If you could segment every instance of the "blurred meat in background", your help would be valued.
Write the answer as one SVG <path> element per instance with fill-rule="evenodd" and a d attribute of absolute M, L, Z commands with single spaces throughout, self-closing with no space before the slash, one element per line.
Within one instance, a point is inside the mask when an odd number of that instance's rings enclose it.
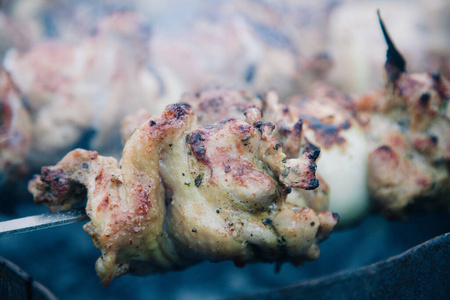
<path fill-rule="evenodd" d="M 31 116 L 33 142 L 29 161 L 34 167 L 53 162 L 69 150 L 81 146 L 99 150 L 106 150 L 117 157 L 120 152 L 118 125 L 124 116 L 143 107 L 158 115 L 166 104 L 178 101 L 182 93 L 199 89 L 213 82 L 259 93 L 275 87 L 282 101 L 295 94 L 309 92 L 313 82 L 325 81 L 347 93 L 363 93 L 375 88 L 383 88 L 382 68 L 385 46 L 375 13 L 378 7 L 389 22 L 390 32 L 405 55 L 410 71 L 424 71 L 441 69 L 446 75 L 448 64 L 449 22 L 446 16 L 450 5 L 445 1 L 364 1 L 253 1 L 153 1 L 151 5 L 144 1 L 132 1 L 125 4 L 118 1 L 53 1 L 3 1 L 0 19 L 2 25 L 0 48 L 4 66 L 19 90 Z"/>

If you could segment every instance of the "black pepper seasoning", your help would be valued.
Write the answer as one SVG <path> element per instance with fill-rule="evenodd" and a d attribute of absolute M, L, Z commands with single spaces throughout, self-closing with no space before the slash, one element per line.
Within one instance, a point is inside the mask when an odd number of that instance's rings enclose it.
<path fill-rule="evenodd" d="M 199 187 L 201 185 L 203 177 L 203 174 L 200 174 L 196 177 L 195 182 L 196 187 Z"/>

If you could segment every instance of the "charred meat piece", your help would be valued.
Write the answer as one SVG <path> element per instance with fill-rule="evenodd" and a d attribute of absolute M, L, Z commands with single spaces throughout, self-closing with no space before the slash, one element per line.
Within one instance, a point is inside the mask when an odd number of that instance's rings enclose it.
<path fill-rule="evenodd" d="M 200 124 L 209 124 L 219 121 L 223 121 L 233 118 L 245 119 L 250 124 L 257 126 L 262 126 L 263 108 L 266 105 L 267 99 L 260 99 L 249 92 L 221 86 L 210 85 L 193 93 L 188 93 L 183 96 L 182 100 L 190 104 L 196 115 Z M 314 153 L 318 156 L 319 150 L 305 140 L 302 134 L 302 125 L 298 122 L 292 126 L 292 130 L 282 123 L 279 119 L 272 119 L 278 121 L 275 127 L 275 136 L 281 143 L 275 145 L 275 149 L 282 147 L 288 158 L 298 157 L 309 147 L 308 152 Z M 303 190 L 305 189 L 293 188 L 287 199 L 292 200 L 299 206 L 307 206 L 317 211 L 326 211 L 328 208 L 328 187 L 325 181 L 319 176 L 319 188 Z M 150 113 L 143 111 L 129 116 L 122 123 L 122 135 L 124 141 L 128 140 L 134 130 L 150 118 Z M 267 97 L 272 97 L 269 95 L 275 95 L 273 90 Z M 270 121 L 271 119 L 264 118 L 265 121 Z M 271 113 L 268 108 L 267 112 Z"/>
<path fill-rule="evenodd" d="M 263 100 L 246 91 L 240 91 L 235 89 L 211 85 L 196 92 L 187 94 L 182 98 L 191 105 L 196 113 L 200 123 L 205 123 L 205 121 L 213 122 L 213 120 L 225 120 L 231 118 L 238 118 L 245 119 L 250 124 L 261 126 L 263 120 L 267 122 L 271 122 L 275 124 L 274 135 L 280 144 L 275 145 L 275 148 L 283 147 L 283 150 L 288 158 L 292 158 L 299 157 L 306 148 L 309 147 L 309 152 L 318 154 L 319 149 L 315 149 L 313 145 L 307 142 L 302 134 L 302 122 L 298 121 L 294 124 L 288 124 L 289 127 L 280 119 L 272 113 L 270 103 L 271 99 L 277 95 L 274 91 L 267 93 Z M 307 206 L 317 211 L 324 211 L 328 210 L 328 187 L 324 179 L 319 176 L 319 187 L 309 190 L 294 188 L 288 196 L 288 201 L 292 201 L 299 206 Z M 268 117 L 263 116 L 268 113 Z"/>
<path fill-rule="evenodd" d="M 190 105 L 196 116 L 198 124 L 207 125 L 233 118 L 238 118 L 242 119 L 249 118 L 254 119 L 248 123 L 252 124 L 261 120 L 261 111 L 263 104 L 263 100 L 257 97 L 250 92 L 233 88 L 211 84 L 194 92 L 186 93 L 182 96 L 181 101 Z M 137 128 L 151 117 L 151 113 L 148 110 L 142 109 L 137 112 L 127 116 L 122 120 L 121 129 L 122 140 L 124 144 L 130 138 L 132 134 Z M 250 114 L 254 114 L 246 116 L 248 109 Z"/>
<path fill-rule="evenodd" d="M 449 204 L 450 178 L 449 162 L 450 158 L 450 116 L 448 106 L 450 95 L 450 85 L 448 81 L 435 74 L 428 73 L 416 74 L 401 73 L 395 82 L 389 80 L 385 95 L 378 98 L 370 119 L 368 132 L 372 150 L 369 155 L 369 185 L 371 194 L 378 208 L 382 210 L 387 216 L 400 217 L 408 215 L 410 210 L 421 209 L 435 209 Z"/>
<path fill-rule="evenodd" d="M 337 215 L 327 212 L 316 212 L 311 208 L 292 205 L 284 202 L 291 187 L 308 189 L 317 187 L 315 156 L 306 150 L 299 159 L 287 159 L 272 134 L 274 126 L 269 123 L 250 124 L 240 119 L 231 119 L 212 125 L 198 126 L 191 107 L 186 104 L 176 104 L 168 106 L 161 117 L 152 118 L 139 127 L 126 143 L 120 166 L 115 159 L 100 156 L 95 152 L 78 149 L 71 152 L 55 166 L 46 168 L 41 176 L 36 176 L 29 186 L 37 202 L 44 202 L 52 210 L 62 208 L 61 197 L 74 204 L 73 197 L 83 200 L 83 195 L 69 195 L 68 190 L 78 191 L 73 185 L 84 186 L 88 200 L 86 209 L 91 221 L 83 227 L 91 236 L 95 245 L 102 253 L 96 264 L 96 269 L 104 285 L 108 285 L 114 278 L 126 273 L 145 274 L 161 271 L 181 269 L 204 260 L 216 261 L 233 260 L 237 266 L 256 261 L 279 262 L 291 262 L 296 265 L 306 260 L 316 259 L 320 253 L 316 243 L 327 236 L 339 219 Z M 67 189 L 53 187 L 57 173 L 67 185 Z M 47 172 L 55 174 L 48 178 Z"/>
<path fill-rule="evenodd" d="M 448 103 L 450 98 L 450 83 L 437 72 L 431 73 L 417 73 L 411 74 L 406 72 L 405 64 L 389 37 L 386 28 L 383 32 L 389 45 L 387 55 L 386 70 L 388 77 L 384 93 L 373 94 L 361 98 L 358 104 L 362 111 L 370 114 L 370 121 L 368 131 L 371 149 L 369 156 L 369 186 L 371 195 L 374 199 L 376 206 L 389 216 L 396 217 L 406 217 L 412 209 L 436 209 L 449 204 L 450 180 L 449 162 L 450 158 L 450 111 Z"/>

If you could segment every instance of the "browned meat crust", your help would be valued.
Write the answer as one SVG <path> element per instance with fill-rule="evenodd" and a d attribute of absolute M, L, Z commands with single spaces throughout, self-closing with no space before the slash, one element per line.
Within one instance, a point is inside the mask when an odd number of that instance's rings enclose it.
<path fill-rule="evenodd" d="M 244 118 L 244 113 L 251 107 L 255 107 L 261 110 L 264 102 L 251 93 L 250 92 L 226 87 L 218 85 L 210 85 L 193 93 L 187 93 L 182 97 L 182 101 L 190 104 L 192 107 L 197 117 L 200 124 L 212 124 L 224 120 L 232 118 Z"/>
<path fill-rule="evenodd" d="M 318 161 L 319 166 L 318 172 L 322 177 L 320 187 L 310 193 L 299 190 L 289 195 L 288 201 L 295 203 L 307 203 L 308 206 L 318 210 L 327 210 L 329 206 L 332 210 L 340 213 L 343 221 L 341 224 L 347 224 L 361 218 L 368 212 L 369 202 L 367 187 L 367 159 L 366 142 L 363 123 L 350 97 L 324 84 L 315 84 L 308 96 L 297 95 L 290 98 L 287 104 L 282 104 L 274 90 L 270 90 L 265 97 L 265 105 L 263 111 L 263 119 L 272 121 L 277 125 L 275 135 L 285 150 L 288 157 L 298 157 L 300 146 L 312 143 L 320 148 L 321 154 Z"/>
<path fill-rule="evenodd" d="M 410 74 L 402 72 L 395 81 L 390 80 L 387 86 L 385 96 L 366 99 L 373 104 L 365 106 L 373 108 L 369 130 L 374 150 L 369 154 L 369 186 L 376 205 L 380 209 L 388 216 L 400 217 L 408 215 L 411 210 L 422 209 L 435 209 L 449 204 L 450 180 L 449 162 L 450 158 L 450 112 L 448 104 L 450 97 L 450 83 L 436 73 Z"/>
<path fill-rule="evenodd" d="M 301 156 L 301 150 L 306 149 L 315 156 L 319 155 L 319 150 L 305 139 L 302 134 L 302 122 L 298 121 L 291 128 L 289 124 L 290 120 L 278 119 L 279 117 L 273 110 L 277 109 L 272 102 L 275 101 L 278 103 L 278 98 L 276 94 L 273 90 L 268 93 L 261 99 L 248 92 L 222 86 L 210 85 L 193 93 L 188 93 L 183 96 L 182 100 L 190 104 L 198 119 L 199 123 L 204 124 L 210 124 L 220 120 L 227 120 L 231 118 L 245 118 L 249 124 L 253 124 L 261 127 L 263 114 L 268 114 L 271 118 L 264 118 L 265 121 L 276 120 L 275 125 L 274 135 L 281 143 L 275 145 L 275 149 L 283 146 L 283 150 L 286 154 L 288 158 L 295 158 Z M 325 211 L 328 207 L 328 186 L 321 177 L 319 180 L 320 184 L 318 188 L 305 190 L 294 188 L 288 199 L 295 199 L 294 203 L 301 206 L 305 205 L 317 211 Z M 122 130 L 123 140 L 126 141 L 137 127 L 151 117 L 148 112 L 142 111 L 136 114 L 128 116 L 122 123 Z"/>
<path fill-rule="evenodd" d="M 203 260 L 217 261 L 226 259 L 234 261 L 237 265 L 258 261 L 289 261 L 296 265 L 306 260 L 317 259 L 319 252 L 316 242 L 327 236 L 337 222 L 338 216 L 325 212 L 318 213 L 307 207 L 300 207 L 284 202 L 291 187 L 312 188 L 317 185 L 315 175 L 315 157 L 307 147 L 299 159 L 287 159 L 278 142 L 271 136 L 274 125 L 260 121 L 252 125 L 241 119 L 231 119 L 212 125 L 198 126 L 190 106 L 186 104 L 175 104 L 167 107 L 162 116 L 148 120 L 137 129 L 126 144 L 120 166 L 115 159 L 100 156 L 95 152 L 78 149 L 71 152 L 55 166 L 43 169 L 43 173 L 29 184 L 37 202 L 44 202 L 53 210 L 63 207 L 66 198 L 69 205 L 75 204 L 71 197 L 82 201 L 82 196 L 69 194 L 72 187 L 80 185 L 86 189 L 88 201 L 86 209 L 91 221 L 83 227 L 92 237 L 95 245 L 102 253 L 95 266 L 103 284 L 107 285 L 116 277 L 128 272 L 142 274 L 184 268 Z"/>
<path fill-rule="evenodd" d="M 369 188 L 376 207 L 390 217 L 406 217 L 412 210 L 421 209 L 436 209 L 450 204 L 450 163 L 450 109 L 448 104 L 450 97 L 450 83 L 437 72 L 429 73 L 417 73 L 411 74 L 406 72 L 406 62 L 393 43 L 381 18 L 380 23 L 388 47 L 385 66 L 387 82 L 385 92 L 373 92 L 358 99 L 355 106 L 370 120 L 367 129 L 368 134 L 371 145 L 371 151 L 369 155 Z"/>

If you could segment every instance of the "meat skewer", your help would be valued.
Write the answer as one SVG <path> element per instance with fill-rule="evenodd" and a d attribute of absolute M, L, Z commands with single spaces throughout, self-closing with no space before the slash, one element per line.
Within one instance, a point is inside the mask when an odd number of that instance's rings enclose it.
<path fill-rule="evenodd" d="M 21 218 L 8 221 L 0 222 L 0 238 L 8 236 L 17 234 L 30 232 L 43 229 L 66 225 L 78 222 L 86 221 L 89 219 L 85 212 L 85 208 L 77 208 L 66 211 L 57 212 L 53 213 L 49 213 Z"/>
<path fill-rule="evenodd" d="M 450 112 L 448 103 L 450 98 L 450 83 L 437 72 L 411 74 L 406 72 L 406 63 L 402 56 L 392 42 L 380 17 L 380 23 L 388 45 L 387 58 L 385 67 L 388 78 L 385 94 L 381 96 L 365 97 L 359 104 L 361 113 L 368 112 L 370 119 L 367 130 L 371 147 L 369 155 L 369 190 L 375 206 L 388 216 L 393 217 L 406 217 L 414 209 L 424 210 L 442 208 L 449 204 L 450 178 L 449 162 L 450 158 Z"/>
<path fill-rule="evenodd" d="M 96 263 L 96 270 L 103 284 L 108 285 L 114 278 L 129 272 L 140 275 L 170 270 L 180 270 L 204 260 L 216 261 L 231 260 L 237 265 L 258 261 L 288 261 L 296 265 L 306 260 L 316 259 L 320 253 L 316 243 L 326 238 L 338 220 L 338 216 L 329 212 L 316 212 L 310 208 L 286 203 L 285 199 L 291 188 L 314 189 L 319 185 L 314 173 L 318 149 L 307 142 L 299 159 L 287 159 L 279 143 L 272 135 L 274 125 L 262 122 L 253 107 L 247 110 L 247 122 L 241 119 L 230 119 L 211 125 L 198 126 L 192 108 L 187 104 L 168 105 L 162 116 L 150 119 L 138 127 L 126 144 L 120 165 L 114 158 L 100 156 L 97 152 L 77 149 L 68 154 L 55 166 L 43 168 L 42 174 L 30 182 L 29 189 L 34 195 L 36 203 L 45 203 L 51 211 L 69 208 L 80 203 L 87 197 L 86 211 L 91 221 L 83 227 L 91 236 L 95 246 L 103 253 Z"/>
<path fill-rule="evenodd" d="M 428 210 L 448 206 L 450 198 L 448 196 L 450 178 L 448 166 L 450 143 L 450 118 L 448 102 L 450 98 L 450 83 L 438 73 L 406 73 L 406 61 L 395 47 L 380 17 L 380 23 L 388 45 L 386 66 L 387 80 L 385 90 L 373 93 L 360 97 L 352 98 L 326 86 L 318 86 L 310 97 L 292 97 L 289 104 L 281 104 L 276 95 L 267 97 L 264 115 L 277 125 L 277 131 L 293 132 L 294 124 L 300 120 L 303 127 L 303 133 L 308 139 L 321 148 L 321 156 L 318 160 L 318 172 L 329 186 L 329 195 L 330 209 L 339 213 L 342 219 L 342 224 L 349 224 L 361 219 L 369 212 L 369 204 L 381 211 L 388 217 L 405 218 L 414 210 Z M 290 141 L 281 139 L 283 147 L 290 148 Z M 294 192 L 288 196 L 293 198 Z"/>
<path fill-rule="evenodd" d="M 405 63 L 398 51 L 396 50 L 385 29 L 383 23 L 382 25 L 383 31 L 386 36 L 386 38 L 389 48 L 388 53 L 387 70 L 394 70 L 390 73 L 397 74 L 396 78 L 399 74 L 405 71 Z M 212 116 L 208 116 L 208 106 L 206 109 L 205 116 L 201 118 L 206 118 L 206 120 L 210 120 L 216 118 L 222 118 L 229 117 L 230 113 L 227 111 L 225 111 L 224 115 L 220 116 L 220 117 L 216 115 Z M 258 101 L 256 98 L 255 100 L 249 101 L 248 104 L 244 105 L 244 108 L 248 108 L 251 105 L 255 105 L 260 107 L 264 104 L 260 103 L 258 105 Z M 201 97 L 208 98 L 211 103 L 211 99 L 216 99 L 212 94 L 205 89 L 205 96 Z M 196 97 L 192 95 L 188 95 L 184 98 L 191 103 L 193 103 L 198 100 L 192 100 Z M 205 109 L 204 102 L 200 101 L 200 106 L 195 110 L 202 113 L 202 104 Z M 363 103 L 360 101 L 356 103 L 357 106 L 368 105 Z M 230 106 L 230 103 L 227 103 L 221 107 L 233 107 L 233 105 Z M 143 120 L 148 118 L 149 116 L 148 114 L 144 114 Z M 216 91 L 216 94 L 220 94 L 223 95 L 223 93 Z M 219 104 L 215 102 L 209 104 L 217 105 Z M 329 92 L 329 90 L 325 89 L 325 94 Z M 393 64 L 392 61 L 397 61 L 397 64 Z M 399 66 L 394 68 L 390 66 L 392 66 L 398 65 Z M 289 145 L 285 148 L 289 150 Z M 324 184 L 326 185 L 324 181 L 322 181 L 322 185 Z M 374 176 L 372 170 L 371 176 Z M 244 102 L 241 101 L 239 105 L 240 105 Z M 360 111 L 364 111 L 364 109 L 360 109 Z M 374 156 L 372 153 L 371 157 L 373 158 Z M 323 99 L 323 92 L 321 96 Z M 281 123 L 277 125 L 282 125 Z M 133 128 L 131 132 L 135 129 Z M 125 140 L 128 138 L 126 136 Z M 292 198 L 290 194 L 289 198 L 290 197 Z M 445 84 L 442 85 L 445 86 Z M 367 143 L 367 141 L 364 142 Z M 360 198 L 362 197 L 357 197 Z M 365 210 L 367 209 L 362 209 Z"/>
<path fill-rule="evenodd" d="M 68 154 L 58 165 L 44 169 L 42 176 L 37 178 L 31 183 L 30 188 L 34 193 L 38 202 L 45 202 L 50 208 L 55 210 L 64 209 L 78 203 L 82 197 L 83 191 L 89 193 L 91 201 L 87 207 L 92 221 L 84 227 L 92 237 L 95 244 L 103 253 L 97 264 L 97 271 L 105 285 L 109 284 L 113 278 L 128 272 L 138 274 L 184 268 L 199 261 L 197 254 L 203 259 L 217 260 L 224 258 L 216 255 L 221 249 L 205 250 L 202 239 L 196 241 L 193 237 L 199 232 L 197 227 L 177 224 L 177 221 L 204 225 L 199 217 L 194 221 L 184 218 L 186 214 L 197 212 L 200 216 L 204 213 L 203 208 L 173 208 L 177 205 L 176 192 L 179 182 L 172 178 L 167 165 L 175 166 L 177 162 L 169 157 L 167 146 L 171 149 L 176 149 L 175 143 L 185 140 L 198 161 L 209 167 L 210 174 L 209 181 L 217 175 L 213 170 L 216 165 L 224 161 L 212 161 L 226 155 L 218 150 L 216 158 L 205 157 L 206 149 L 203 142 L 213 140 L 220 143 L 220 139 L 235 127 L 243 128 L 247 125 L 254 128 L 249 130 L 253 132 L 257 129 L 261 134 L 261 139 L 266 140 L 272 135 L 273 125 L 262 121 L 258 107 L 246 107 L 246 115 L 247 123 L 236 119 L 228 120 L 221 123 L 207 126 L 191 131 L 189 135 L 175 138 L 169 135 L 181 134 L 162 130 L 155 135 L 151 128 L 160 124 L 169 124 L 179 122 L 177 115 L 182 116 L 190 114 L 189 107 L 181 104 L 167 108 L 163 118 L 153 118 L 148 122 L 141 126 L 128 142 L 125 149 L 123 162 L 121 166 L 126 166 L 128 162 L 143 169 L 134 170 L 125 168 L 123 172 L 119 171 L 117 161 L 99 156 L 94 152 L 82 150 L 75 150 Z M 311 211 L 311 209 L 303 209 L 295 208 L 295 203 L 281 202 L 277 197 L 276 206 L 281 210 L 278 214 L 269 209 L 270 212 L 275 214 L 274 218 L 266 218 L 263 222 L 264 227 L 271 223 L 277 235 L 282 231 L 295 237 L 301 234 L 293 233 L 288 224 L 282 224 L 286 220 L 296 219 L 298 214 L 305 213 L 302 217 L 314 227 L 317 223 L 318 228 L 314 233 L 308 232 L 314 239 L 305 244 L 287 242 L 281 245 L 289 248 L 286 252 L 275 250 L 270 242 L 265 245 L 270 253 L 257 254 L 253 253 L 249 254 L 245 250 L 237 249 L 238 255 L 225 253 L 224 257 L 232 260 L 238 265 L 258 259 L 262 260 L 285 259 L 286 255 L 295 265 L 304 259 L 314 259 L 318 253 L 315 243 L 325 237 L 336 223 L 337 217 L 329 213 Z M 139 236 L 139 232 L 143 231 L 140 221 L 144 222 L 150 220 L 137 219 L 129 215 L 141 211 L 144 216 L 148 210 L 147 203 L 142 203 L 136 207 L 132 205 L 115 210 L 117 206 L 124 205 L 123 193 L 129 193 L 139 199 L 139 193 L 147 194 L 145 198 L 151 193 L 159 194 L 159 199 L 155 209 L 163 211 L 162 215 L 166 215 L 164 210 L 165 200 L 170 203 L 165 209 L 174 210 L 170 216 L 167 224 L 168 231 L 161 230 L 154 223 L 161 224 L 161 216 L 156 216 L 148 226 L 152 226 L 149 236 Z M 154 177 L 148 180 L 144 178 L 144 184 L 149 183 L 148 188 L 140 182 L 138 186 L 125 180 L 125 175 L 127 171 L 136 177 L 154 172 L 156 170 L 146 168 L 142 163 L 148 154 L 136 140 L 146 143 L 145 138 L 153 139 L 155 136 L 169 138 L 157 146 L 151 144 L 148 148 L 156 148 L 160 147 L 158 161 L 167 168 L 161 170 L 161 177 L 166 181 L 162 186 L 161 190 L 152 191 L 152 186 L 157 181 Z M 308 171 L 297 164 L 285 173 L 287 167 L 274 167 L 268 175 L 280 175 L 286 177 L 284 182 L 279 176 L 278 180 L 289 187 L 297 188 L 312 189 L 317 187 L 316 180 L 310 178 L 301 180 L 289 178 L 290 171 L 307 175 Z M 306 148 L 302 153 L 300 148 L 289 142 L 296 135 L 291 135 L 294 131 L 288 126 L 288 135 L 284 136 L 282 130 L 273 133 L 285 139 L 286 152 L 292 157 L 299 154 L 315 161 L 317 155 L 314 146 L 305 139 Z M 273 204 L 266 203 L 267 195 L 260 191 L 262 194 L 253 208 L 239 200 L 234 205 L 253 214 L 262 208 L 267 209 Z M 392 81 L 398 81 L 404 71 L 404 66 L 391 69 L 388 56 L 387 70 Z M 196 188 L 205 183 L 204 178 L 209 171 L 203 166 L 198 169 L 203 172 L 195 177 L 190 176 Z M 138 246 L 151 247 L 157 254 L 142 253 L 138 250 L 128 248 L 127 242 Z M 55 189 L 53 183 L 62 179 L 66 184 L 62 190 Z M 253 141 L 254 136 L 252 132 L 249 137 L 241 135 L 241 142 Z M 283 195 L 280 199 L 287 195 L 286 190 L 275 188 L 277 194 Z M 246 225 L 242 223 L 242 227 L 229 231 L 239 231 L 245 235 Z M 174 243 L 188 253 L 180 253 L 172 248 Z M 239 196 L 233 195 L 233 201 L 244 195 L 248 190 L 238 191 Z M 122 228 L 115 226 L 119 223 L 126 224 L 127 218 L 132 223 Z M 223 251 L 235 251 L 226 247 L 233 247 L 224 242 Z M 224 210 L 231 217 L 235 212 L 232 204 L 230 211 Z M 223 165 L 225 175 L 231 169 L 230 165 Z M 272 142 L 271 146 L 275 154 L 279 147 Z M 309 127 L 314 127 L 314 120 L 310 119 L 307 123 Z M 116 200 L 110 198 L 106 191 L 112 191 Z M 265 243 L 264 237 L 256 238 L 257 243 L 261 242 Z M 309 171 L 316 171 L 314 166 L 309 163 Z M 301 127 L 300 123 L 296 121 L 292 128 Z M 117 218 L 117 214 L 125 212 L 124 216 Z M 221 214 L 223 210 L 217 208 L 216 213 Z M 393 61 L 402 62 L 397 56 Z M 96 191 L 99 186 L 107 189 Z M 298 228 L 306 224 L 298 222 Z M 274 108 L 272 113 L 277 114 L 278 110 Z M 174 115 L 176 120 L 169 120 Z M 105 174 L 107 179 L 102 183 Z M 136 260 L 143 264 L 135 264 Z M 102 224 L 102 219 L 108 221 Z M 115 212 L 106 212 L 107 209 Z M 253 166 L 257 169 L 257 164 Z"/>

